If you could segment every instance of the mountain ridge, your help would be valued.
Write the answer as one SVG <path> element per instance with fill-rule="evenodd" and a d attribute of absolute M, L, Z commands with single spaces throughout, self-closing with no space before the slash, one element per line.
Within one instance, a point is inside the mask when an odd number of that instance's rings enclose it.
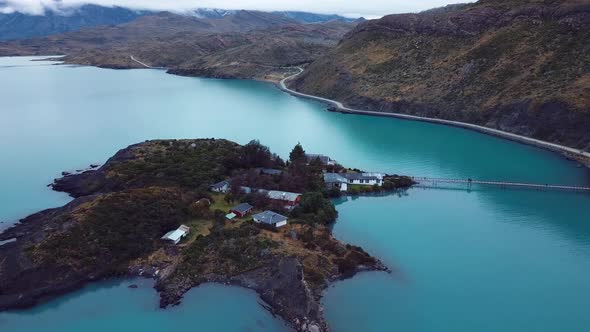
<path fill-rule="evenodd" d="M 0 13 L 0 41 L 26 39 L 64 33 L 93 27 L 117 25 L 128 23 L 146 16 L 159 15 L 168 11 L 140 10 L 117 6 L 112 7 L 86 4 L 76 7 L 68 7 L 60 6 L 56 8 L 44 7 L 44 15 L 34 15 L 20 12 Z M 251 10 L 230 10 L 210 8 L 198 8 L 188 11 L 169 13 L 183 17 L 210 21 L 215 20 L 230 21 L 234 18 L 240 19 L 240 16 L 257 14 L 262 17 L 271 17 L 275 21 L 282 21 L 282 24 L 291 23 L 321 23 L 335 20 L 349 23 L 357 20 L 343 17 L 344 16 L 291 11 L 278 11 L 270 12 Z M 3 4 L 0 0 L 0 10 Z"/>
<path fill-rule="evenodd" d="M 130 22 L 114 26 L 101 26 L 57 35 L 0 43 L 0 56 L 66 54 L 66 63 L 113 68 L 142 68 L 141 64 L 131 59 L 131 55 L 150 66 L 169 68 L 174 74 L 228 78 L 248 78 L 277 81 L 285 67 L 310 62 L 337 44 L 341 37 L 356 24 L 334 20 L 322 23 L 300 23 L 284 16 L 264 12 L 238 11 L 234 14 L 208 19 L 200 19 L 196 17 L 165 12 L 144 16 Z"/>

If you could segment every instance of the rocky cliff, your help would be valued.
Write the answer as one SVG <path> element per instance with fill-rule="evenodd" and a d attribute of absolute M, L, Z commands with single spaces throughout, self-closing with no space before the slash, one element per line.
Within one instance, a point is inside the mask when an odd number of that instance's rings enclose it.
<path fill-rule="evenodd" d="M 343 38 L 337 47 L 311 64 L 302 76 L 291 83 L 291 87 L 299 91 L 339 100 L 352 107 L 375 111 L 403 113 L 469 122 L 582 149 L 590 149 L 590 33 L 590 2 L 581 0 L 482 0 L 476 3 L 416 14 L 392 15 L 360 24 Z"/>

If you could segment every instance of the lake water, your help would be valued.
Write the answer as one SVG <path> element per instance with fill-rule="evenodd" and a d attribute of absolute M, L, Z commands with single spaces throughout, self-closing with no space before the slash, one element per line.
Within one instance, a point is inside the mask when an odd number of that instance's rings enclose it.
<path fill-rule="evenodd" d="M 556 154 L 469 131 L 427 123 L 326 112 L 324 105 L 286 95 L 269 84 L 249 81 L 201 79 L 171 76 L 156 70 L 117 71 L 87 67 L 57 66 L 24 58 L 0 58 L 0 222 L 0 229 L 37 210 L 58 206 L 70 200 L 66 195 L 54 193 L 45 186 L 64 170 L 83 168 L 92 163 L 101 163 L 121 148 L 147 139 L 217 137 L 244 143 L 256 138 L 284 157 L 298 141 L 311 153 L 325 153 L 347 166 L 369 170 L 412 175 L 524 181 L 563 184 L 589 184 L 588 172 Z M 366 273 L 331 286 L 324 299 L 326 317 L 335 331 L 501 331 L 586 331 L 590 323 L 590 195 L 571 193 L 475 188 L 471 191 L 452 189 L 412 189 L 402 195 L 342 199 L 336 203 L 341 216 L 333 229 L 337 238 L 361 246 L 383 260 L 395 273 Z M 283 330 L 284 325 L 261 309 L 253 292 L 209 284 L 191 291 L 181 306 L 165 311 L 157 310 L 157 294 L 145 283 L 138 289 L 128 289 L 128 281 L 93 285 L 75 293 L 24 312 L 0 313 L 1 331 L 33 331 L 42 326 L 45 331 L 103 330 L 107 327 L 140 328 L 146 332 L 185 328 L 203 322 L 223 331 Z"/>

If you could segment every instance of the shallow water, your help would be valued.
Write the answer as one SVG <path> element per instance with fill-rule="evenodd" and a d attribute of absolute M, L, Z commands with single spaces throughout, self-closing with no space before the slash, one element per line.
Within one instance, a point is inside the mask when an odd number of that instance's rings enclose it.
<path fill-rule="evenodd" d="M 0 314 L 0 327 L 2 331 L 27 332 L 58 332 L 149 331 L 197 330 L 202 331 L 238 331 L 243 332 L 266 331 L 288 331 L 287 327 L 279 320 L 275 319 L 266 310 L 261 310 L 256 293 L 242 288 L 212 284 L 206 284 L 187 292 L 183 305 L 163 310 L 158 308 L 158 298 L 151 281 L 143 279 L 136 280 L 111 281 L 90 285 L 79 291 L 65 296 L 32 310 Z M 136 289 L 128 288 L 131 284 L 139 285 Z"/>
<path fill-rule="evenodd" d="M 589 184 L 588 172 L 554 153 L 461 129 L 411 121 L 325 112 L 325 106 L 285 94 L 269 84 L 249 81 L 201 79 L 171 76 L 156 70 L 134 70 L 120 71 L 83 67 L 45 65 L 36 61 L 32 67 L 26 58 L 0 58 L 0 222 L 0 229 L 32 212 L 66 203 L 70 198 L 44 187 L 63 171 L 86 167 L 92 163 L 101 163 L 121 148 L 147 139 L 217 137 L 244 143 L 256 138 L 284 157 L 298 141 L 309 153 L 325 153 L 350 167 L 401 174 L 564 184 Z M 338 203 L 339 217 L 334 234 L 344 241 L 361 245 L 396 271 L 391 275 L 371 272 L 337 284 L 328 291 L 324 300 L 327 319 L 336 331 L 370 331 L 495 330 L 581 331 L 590 322 L 584 313 L 589 306 L 590 282 L 586 277 L 590 271 L 590 196 L 582 194 L 475 188 L 470 192 L 460 189 L 411 189 L 406 196 L 364 197 Z M 24 316 L 59 322 L 60 331 L 91 326 L 95 323 L 67 314 L 74 308 L 49 304 L 17 315 L 0 313 L 0 329 L 12 332 Z M 152 311 L 105 311 L 105 321 L 125 320 L 128 327 L 151 319 Z M 138 306 L 156 307 L 155 292 L 148 296 L 136 295 L 123 286 L 113 288 L 111 295 Z M 266 316 L 253 297 L 237 304 L 244 311 L 252 309 L 273 330 L 278 321 Z M 196 296 L 174 310 L 204 321 L 210 316 L 190 309 L 201 299 Z M 206 296 L 220 302 L 239 295 L 239 290 L 216 287 Z M 101 309 L 91 290 L 75 293 L 80 306 Z M 160 324 L 141 325 L 145 331 L 161 331 Z M 220 330 L 235 331 L 241 327 L 221 325 Z M 161 317 L 175 317 L 173 311 L 161 313 Z"/>

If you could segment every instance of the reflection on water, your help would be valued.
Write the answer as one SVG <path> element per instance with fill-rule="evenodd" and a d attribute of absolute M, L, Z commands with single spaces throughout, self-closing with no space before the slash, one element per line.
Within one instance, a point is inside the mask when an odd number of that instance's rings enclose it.
<path fill-rule="evenodd" d="M 407 195 L 347 198 L 336 201 L 340 217 L 334 228 L 335 235 L 344 241 L 360 245 L 394 270 L 394 277 L 370 273 L 339 283 L 329 290 L 324 299 L 327 318 L 337 331 L 380 331 L 384 330 L 431 331 L 437 326 L 445 326 L 454 331 L 520 331 L 524 330 L 547 331 L 585 331 L 590 320 L 585 308 L 589 305 L 590 280 L 586 277 L 590 271 L 590 213 L 582 208 L 590 204 L 590 196 L 577 193 L 484 189 L 473 191 L 416 188 L 407 191 Z"/>

